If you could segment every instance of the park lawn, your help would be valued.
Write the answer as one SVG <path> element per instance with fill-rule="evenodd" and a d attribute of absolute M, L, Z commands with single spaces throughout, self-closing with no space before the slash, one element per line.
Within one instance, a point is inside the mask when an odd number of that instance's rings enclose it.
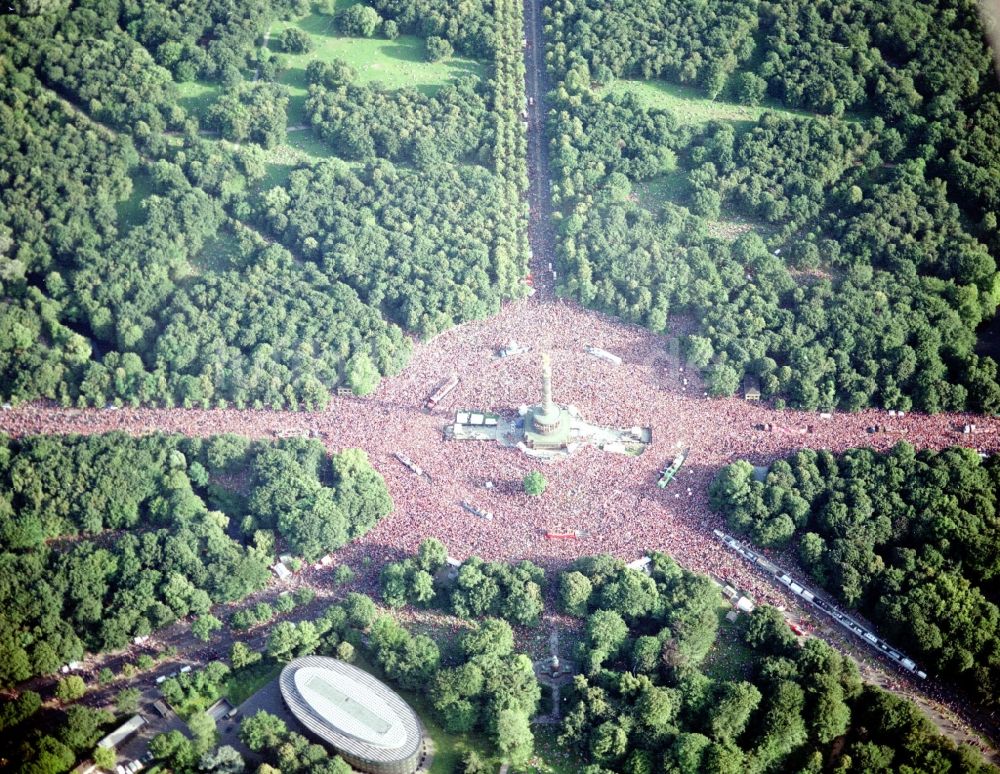
<path fill-rule="evenodd" d="M 479 733 L 460 735 L 450 734 L 437 722 L 429 702 L 424 695 L 418 695 L 403 691 L 399 692 L 419 716 L 426 732 L 433 740 L 435 749 L 433 762 L 430 768 L 430 774 L 449 774 L 460 770 L 461 761 L 465 754 L 471 750 L 478 752 L 484 761 L 491 762 L 498 766 L 499 762 L 494 760 L 488 751 L 489 746 Z"/>
<path fill-rule="evenodd" d="M 724 681 L 737 681 L 746 679 L 745 669 L 754 659 L 754 652 L 738 640 L 721 640 L 717 641 L 702 667 L 703 672 L 714 679 Z"/>
<path fill-rule="evenodd" d="M 723 216 L 719 219 L 707 221 L 707 231 L 711 236 L 730 241 L 734 241 L 742 235 L 749 232 L 755 232 L 766 241 L 779 230 L 777 225 L 745 218 L 737 215 L 727 216 L 723 211 Z"/>
<path fill-rule="evenodd" d="M 119 202 L 116 206 L 119 230 L 123 233 L 132 228 L 145 222 L 145 213 L 142 207 L 143 201 L 155 192 L 152 179 L 140 166 L 132 171 L 132 190 L 129 197 Z"/>
<path fill-rule="evenodd" d="M 405 35 L 391 41 L 384 38 L 351 38 L 338 34 L 332 15 L 313 14 L 294 21 L 279 21 L 272 25 L 268 47 L 272 53 L 280 53 L 289 66 L 280 74 L 278 81 L 288 87 L 290 100 L 288 111 L 288 126 L 305 124 L 304 104 L 307 93 L 305 69 L 312 60 L 329 61 L 340 58 L 358 72 L 358 83 L 381 82 L 386 88 L 395 89 L 410 86 L 429 94 L 456 78 L 469 74 L 485 77 L 485 67 L 474 60 L 456 57 L 432 63 L 424 61 L 425 44 L 421 38 Z M 314 44 L 313 51 L 302 54 L 287 54 L 280 51 L 280 35 L 288 26 L 296 26 L 309 34 Z"/>
<path fill-rule="evenodd" d="M 288 143 L 265 150 L 265 159 L 266 173 L 264 178 L 254 184 L 256 192 L 265 191 L 275 186 L 284 186 L 293 170 L 301 163 L 312 164 L 323 159 L 336 158 L 332 148 L 314 135 L 311 129 L 288 132 Z M 361 162 L 340 159 L 343 163 L 356 170 L 360 169 L 365 165 Z"/>
<path fill-rule="evenodd" d="M 461 735 L 449 734 L 436 720 L 429 702 L 424 694 L 418 695 L 400 690 L 400 695 L 413 707 L 435 745 L 435 753 L 429 774 L 449 774 L 461 770 L 460 764 L 465 754 L 472 749 L 478 752 L 486 764 L 497 770 L 503 761 L 491 753 L 491 746 L 480 733 Z M 575 774 L 581 769 L 581 763 L 556 745 L 554 738 L 559 726 L 533 725 L 532 729 L 535 736 L 535 755 L 533 761 L 521 767 L 510 767 L 517 774 Z"/>
<path fill-rule="evenodd" d="M 689 194 L 689 189 L 685 170 L 678 168 L 670 172 L 663 173 L 645 181 L 638 182 L 633 185 L 633 191 L 638 197 L 641 204 L 650 211 L 657 211 L 664 203 L 671 202 L 679 204 L 684 202 Z"/>
<path fill-rule="evenodd" d="M 559 725 L 533 725 L 532 728 L 535 739 L 535 753 L 534 760 L 528 764 L 518 767 L 512 767 L 512 771 L 516 774 L 576 774 L 585 766 L 584 761 L 573 751 L 567 751 L 557 745 L 556 738 L 559 731 Z"/>
<path fill-rule="evenodd" d="M 679 168 L 633 185 L 633 192 L 642 206 L 654 213 L 667 202 L 685 206 L 690 206 L 690 191 L 685 170 Z M 709 235 L 728 241 L 734 241 L 743 234 L 753 231 L 766 240 L 779 229 L 776 225 L 747 218 L 740 214 L 727 211 L 725 207 L 720 218 L 706 221 L 706 227 Z"/>
<path fill-rule="evenodd" d="M 719 611 L 719 629 L 714 643 L 701 668 L 706 675 L 718 681 L 736 681 L 745 679 L 746 668 L 756 657 L 754 651 L 746 646 L 743 641 L 743 625 L 746 613 L 740 613 L 736 622 L 730 622 L 725 619 L 726 614 L 734 608 L 727 602 L 720 599 Z"/>
<path fill-rule="evenodd" d="M 265 163 L 290 166 L 294 166 L 302 162 L 313 162 L 333 157 L 335 155 L 331 147 L 316 136 L 310 127 L 288 132 L 286 143 L 264 150 Z"/>
<path fill-rule="evenodd" d="M 618 80 L 602 91 L 607 94 L 633 93 L 643 107 L 665 109 L 673 113 L 678 123 L 682 125 L 695 125 L 714 120 L 732 122 L 743 128 L 758 120 L 763 113 L 769 111 L 791 117 L 807 117 L 815 114 L 804 111 L 792 110 L 782 107 L 779 103 L 770 101 L 766 104 L 752 107 L 721 100 L 710 100 L 696 88 L 671 83 L 663 80 Z"/>
<path fill-rule="evenodd" d="M 239 257 L 240 252 L 236 237 L 229 228 L 223 228 L 206 240 L 201 250 L 192 262 L 196 273 L 208 272 L 218 274 L 234 267 L 234 259 Z"/>
<path fill-rule="evenodd" d="M 199 81 L 177 83 L 179 98 L 179 103 L 188 113 L 198 118 L 200 124 L 204 126 L 208 110 L 218 97 L 222 89 L 221 84 Z"/>

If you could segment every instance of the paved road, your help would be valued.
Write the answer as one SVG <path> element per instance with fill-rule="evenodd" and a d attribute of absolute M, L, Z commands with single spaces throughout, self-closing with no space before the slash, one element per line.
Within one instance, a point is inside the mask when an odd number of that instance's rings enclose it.
<path fill-rule="evenodd" d="M 551 218 L 552 210 L 550 184 L 552 176 L 549 164 L 548 149 L 544 136 L 546 109 L 547 78 L 544 62 L 543 25 L 540 8 L 540 0 L 525 0 L 524 8 L 526 45 L 525 50 L 525 88 L 528 101 L 527 133 L 530 217 L 529 222 L 529 241 L 532 249 L 531 272 L 539 299 L 550 299 L 554 292 L 555 244 Z"/>

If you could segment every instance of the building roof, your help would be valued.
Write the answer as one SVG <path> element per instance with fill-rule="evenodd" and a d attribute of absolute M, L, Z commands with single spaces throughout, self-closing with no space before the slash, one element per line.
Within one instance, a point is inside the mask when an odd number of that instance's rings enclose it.
<path fill-rule="evenodd" d="M 291 661 L 282 671 L 279 682 L 282 695 L 292 713 L 309 731 L 341 752 L 358 759 L 382 763 L 405 760 L 416 754 L 422 742 L 418 721 L 414 712 L 395 692 L 368 673 L 340 660 L 318 656 L 309 656 Z"/>
<path fill-rule="evenodd" d="M 227 700 L 223 698 L 218 700 L 206 710 L 207 714 L 217 721 L 221 720 L 233 709 L 233 705 Z"/>
<path fill-rule="evenodd" d="M 283 562 L 279 561 L 270 568 L 280 580 L 285 580 L 291 577 L 292 573 L 289 569 Z"/>
<path fill-rule="evenodd" d="M 134 733 L 146 723 L 145 719 L 141 715 L 136 714 L 97 743 L 99 747 L 114 749 Z"/>
<path fill-rule="evenodd" d="M 631 562 L 626 565 L 629 569 L 642 572 L 650 576 L 651 572 L 651 559 L 647 555 Z"/>

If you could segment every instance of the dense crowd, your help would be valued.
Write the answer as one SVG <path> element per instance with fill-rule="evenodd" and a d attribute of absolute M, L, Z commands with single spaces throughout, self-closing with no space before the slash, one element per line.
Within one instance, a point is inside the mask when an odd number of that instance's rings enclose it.
<path fill-rule="evenodd" d="M 265 411 L 120 408 L 76 409 L 34 404 L 0 411 L 0 431 L 16 435 L 41 433 L 178 432 L 200 437 L 232 432 L 256 438 L 316 437 L 332 451 L 362 447 L 385 478 L 395 504 L 395 512 L 335 557 L 358 570 L 358 588 L 375 595 L 378 567 L 413 552 L 424 537 L 441 538 L 455 558 L 529 559 L 551 570 L 578 556 L 607 552 L 630 561 L 653 549 L 666 552 L 687 568 L 730 582 L 762 602 L 788 607 L 792 600 L 711 534 L 723 522 L 708 506 L 707 487 L 720 466 L 741 458 L 763 466 L 804 446 L 840 451 L 863 444 L 886 450 L 902 438 L 921 449 L 963 444 L 988 452 L 1000 450 L 1000 420 L 955 414 L 890 416 L 884 411 L 824 414 L 771 409 L 766 403 L 707 398 L 695 371 L 675 356 L 669 339 L 563 301 L 535 298 L 510 304 L 489 320 L 467 323 L 416 346 L 410 365 L 367 398 L 337 397 L 323 413 Z M 446 441 L 442 431 L 460 409 L 489 410 L 512 417 L 519 407 L 540 401 L 540 351 L 552 354 L 554 400 L 577 408 L 586 420 L 603 426 L 652 428 L 652 441 L 644 453 L 636 458 L 585 447 L 561 462 L 544 463 L 495 442 Z M 422 409 L 429 394 L 452 370 L 460 376 L 460 383 L 432 413 Z M 655 486 L 661 472 L 681 449 L 690 449 L 683 468 L 666 490 Z M 523 492 L 523 475 L 540 468 L 549 484 L 543 497 L 530 497 Z M 499 359 L 497 351 L 512 339 L 532 348 L 525 354 Z M 623 358 L 619 367 L 584 351 L 591 344 Z M 580 533 L 579 539 L 545 539 L 549 528 Z M 426 471 L 417 477 L 394 456 L 399 451 Z M 495 515 L 483 521 L 461 506 L 464 501 Z M 794 566 L 794 557 L 773 557 L 786 566 Z"/>
<path fill-rule="evenodd" d="M 666 551 L 688 567 L 733 582 L 765 599 L 775 593 L 710 535 L 722 522 L 708 509 L 707 485 L 720 466 L 739 458 L 763 464 L 804 446 L 841 450 L 865 444 L 884 449 L 903 438 L 920 448 L 963 444 L 994 451 L 1000 439 L 997 420 L 956 415 L 890 417 L 885 411 L 827 415 L 774 409 L 739 399 L 707 399 L 694 371 L 671 354 L 668 339 L 560 301 L 532 300 L 509 304 L 498 316 L 453 329 L 416 348 L 412 363 L 401 375 L 386 380 L 369 399 L 336 398 L 322 414 L 243 410 L 73 409 L 33 405 L 0 411 L 0 429 L 11 434 L 124 431 L 131 433 L 162 431 L 205 436 L 227 432 L 261 438 L 300 435 L 321 438 L 332 451 L 354 446 L 365 449 L 388 481 L 396 511 L 362 541 L 373 562 L 414 549 L 422 537 L 437 536 L 461 559 L 474 553 L 488 559 L 525 558 L 544 564 L 604 551 L 632 560 L 651 548 Z M 639 458 L 584 448 L 566 460 L 547 464 L 491 442 L 444 441 L 442 431 L 457 409 L 489 410 L 508 415 L 540 399 L 540 351 L 552 352 L 554 399 L 575 406 L 588 421 L 607 426 L 652 428 L 652 443 Z M 462 381 L 432 413 L 422 410 L 425 399 L 445 374 L 455 371 Z M 660 472 L 682 447 L 691 451 L 678 476 L 664 491 L 655 486 Z M 550 485 L 541 498 L 525 496 L 520 482 L 526 473 L 541 467 Z M 501 359 L 495 352 L 512 339 L 532 347 L 529 353 Z M 623 358 L 621 367 L 586 354 L 586 345 L 596 345 Z M 556 527 L 580 531 L 580 539 L 547 540 L 545 530 Z M 392 455 L 401 451 L 425 470 L 427 477 L 417 477 Z M 461 506 L 464 501 L 494 514 L 494 520 L 481 520 Z M 975 433 L 963 434 L 964 426 L 975 423 Z"/>

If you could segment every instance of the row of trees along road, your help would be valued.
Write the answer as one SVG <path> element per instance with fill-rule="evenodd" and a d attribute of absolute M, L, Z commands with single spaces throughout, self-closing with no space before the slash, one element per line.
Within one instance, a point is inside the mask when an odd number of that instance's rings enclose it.
<path fill-rule="evenodd" d="M 366 168 L 351 171 L 334 159 L 325 166 L 302 161 L 301 170 L 274 186 L 268 153 L 287 141 L 288 90 L 277 82 L 288 63 L 255 45 L 274 20 L 310 11 L 303 2 L 218 3 L 190 15 L 160 1 L 135 5 L 91 0 L 74 5 L 26 4 L 0 19 L 0 36 L 11 62 L 3 71 L 0 107 L 10 141 L 0 147 L 3 175 L 0 197 L 0 281 L 3 291 L 0 346 L 0 398 L 14 402 L 46 397 L 67 405 L 136 404 L 323 408 L 337 384 L 364 395 L 406 363 L 412 343 L 403 330 L 422 337 L 495 310 L 502 298 L 522 295 L 527 259 L 523 131 L 516 114 L 523 92 L 520 52 L 520 14 L 516 4 L 459 9 L 466 24 L 442 23 L 439 7 L 377 3 L 383 35 L 408 30 L 487 61 L 488 78 L 444 84 L 434 96 L 346 84 L 354 74 L 338 62 L 310 68 L 310 117 L 341 159 L 365 159 Z M 182 97 L 177 84 L 196 78 L 215 95 L 207 109 Z M 334 203 L 337 218 L 319 217 L 312 195 Z M 289 224 L 280 217 L 289 208 L 310 214 Z M 387 136 L 377 125 L 392 115 L 394 132 Z M 207 127 L 238 146 L 199 133 Z"/>

